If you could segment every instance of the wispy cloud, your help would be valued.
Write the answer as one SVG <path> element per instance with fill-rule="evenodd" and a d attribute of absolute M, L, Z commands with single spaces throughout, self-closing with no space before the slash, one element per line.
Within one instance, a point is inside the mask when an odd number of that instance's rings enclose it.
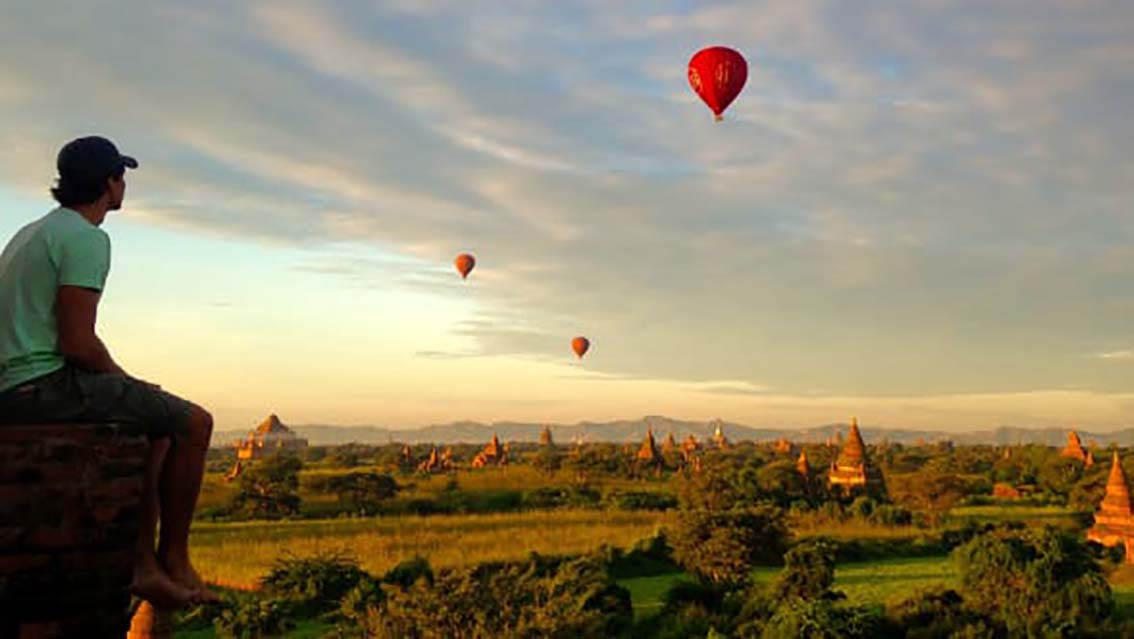
<path fill-rule="evenodd" d="M 1105 352 L 1096 354 L 1096 357 L 1103 360 L 1125 362 L 1134 362 L 1134 350 L 1121 350 L 1117 351 Z"/>
<path fill-rule="evenodd" d="M 1129 344 L 1134 232 L 1129 206 L 1134 165 L 1123 142 L 1134 135 L 1129 70 L 1134 54 L 1134 5 L 1043 0 L 1023 6 L 938 2 L 862 7 L 824 0 L 790 3 L 727 2 L 681 10 L 655 5 L 547 3 L 518 14 L 503 5 L 410 7 L 413 3 L 197 3 L 177 7 L 122 0 L 73 7 L 46 0 L 12 7 L 0 29 L 0 93 L 0 179 L 7 186 L 43 193 L 58 144 L 72 134 L 103 130 L 144 160 L 131 185 L 132 213 L 153 224 L 312 248 L 320 257 L 294 267 L 354 282 L 455 294 L 442 280 L 454 252 L 471 249 L 483 259 L 472 279 L 479 322 L 454 325 L 454 336 L 470 345 L 453 353 L 557 359 L 574 333 L 595 337 L 594 369 L 631 378 L 738 381 L 703 392 L 758 394 L 765 385 L 790 394 L 817 388 L 857 395 L 958 393 L 1081 385 L 1107 392 L 1126 387 L 1120 371 L 1082 361 L 1098 342 Z M 739 47 L 753 63 L 750 84 L 719 125 L 685 86 L 684 63 L 697 47 L 717 41 Z M 364 244 L 408 261 L 361 264 L 342 243 Z M 1120 350 L 1099 359 L 1126 361 Z"/>

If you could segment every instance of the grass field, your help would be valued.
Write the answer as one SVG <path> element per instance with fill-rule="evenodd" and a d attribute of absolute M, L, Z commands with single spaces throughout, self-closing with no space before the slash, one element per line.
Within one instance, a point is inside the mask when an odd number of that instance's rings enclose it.
<path fill-rule="evenodd" d="M 417 555 L 426 556 L 434 567 L 462 566 L 497 560 L 520 559 L 532 552 L 547 554 L 574 554 L 594 550 L 604 543 L 624 548 L 653 533 L 671 517 L 665 513 L 582 510 L 563 510 L 493 515 L 407 517 L 214 524 L 198 523 L 193 528 L 191 543 L 193 560 L 206 580 L 236 588 L 252 588 L 284 552 L 303 557 L 326 551 L 343 551 L 357 558 L 365 570 L 379 575 L 401 561 Z"/>
<path fill-rule="evenodd" d="M 923 557 L 840 564 L 836 570 L 835 588 L 847 594 L 847 603 L 859 605 L 882 606 L 891 600 L 906 598 L 919 589 L 942 585 L 956 587 L 957 572 L 948 557 Z M 677 582 L 688 577 L 681 572 L 662 575 L 623 580 L 619 582 L 630 591 L 637 616 L 647 616 L 660 610 L 664 593 Z M 754 578 L 757 583 L 769 583 L 779 572 L 779 568 L 763 567 L 756 570 Z"/>

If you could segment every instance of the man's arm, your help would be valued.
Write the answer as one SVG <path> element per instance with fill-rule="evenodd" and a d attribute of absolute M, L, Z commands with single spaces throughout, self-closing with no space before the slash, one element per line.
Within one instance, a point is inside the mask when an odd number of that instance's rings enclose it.
<path fill-rule="evenodd" d="M 58 288 L 56 308 L 56 316 L 60 351 L 69 362 L 83 369 L 93 372 L 107 372 L 125 374 L 122 368 L 113 360 L 105 346 L 95 333 L 97 308 L 101 295 L 99 291 L 77 286 L 63 285 Z"/>

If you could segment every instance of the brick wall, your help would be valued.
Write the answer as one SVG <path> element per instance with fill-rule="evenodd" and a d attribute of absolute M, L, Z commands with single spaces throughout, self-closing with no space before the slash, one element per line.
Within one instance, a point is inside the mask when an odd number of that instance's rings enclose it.
<path fill-rule="evenodd" d="M 21 626 L 26 636 L 81 637 L 124 637 L 128 624 L 125 614 L 137 527 L 148 441 L 137 429 L 115 424 L 63 424 L 55 425 L 0 425 L 0 637 L 15 636 Z"/>

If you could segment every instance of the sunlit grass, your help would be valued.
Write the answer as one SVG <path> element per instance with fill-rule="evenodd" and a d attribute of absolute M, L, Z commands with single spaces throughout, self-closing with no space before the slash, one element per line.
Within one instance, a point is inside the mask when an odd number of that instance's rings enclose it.
<path fill-rule="evenodd" d="M 364 519 L 218 524 L 195 524 L 191 540 L 192 558 L 206 580 L 237 588 L 251 588 L 285 552 L 304 557 L 326 551 L 344 551 L 357 558 L 365 570 L 378 575 L 404 560 L 421 554 L 435 567 L 467 566 L 489 561 L 520 559 L 532 552 L 544 554 L 576 554 L 593 550 L 604 544 L 627 547 L 670 520 L 666 513 L 642 512 L 560 510 L 509 514 L 419 517 L 415 516 Z"/>
<path fill-rule="evenodd" d="M 824 536 L 840 540 L 911 539 L 932 534 L 933 530 L 920 528 L 913 526 L 889 526 L 856 519 L 850 519 L 843 521 L 834 521 L 809 513 L 791 519 L 791 529 L 798 538 Z"/>

